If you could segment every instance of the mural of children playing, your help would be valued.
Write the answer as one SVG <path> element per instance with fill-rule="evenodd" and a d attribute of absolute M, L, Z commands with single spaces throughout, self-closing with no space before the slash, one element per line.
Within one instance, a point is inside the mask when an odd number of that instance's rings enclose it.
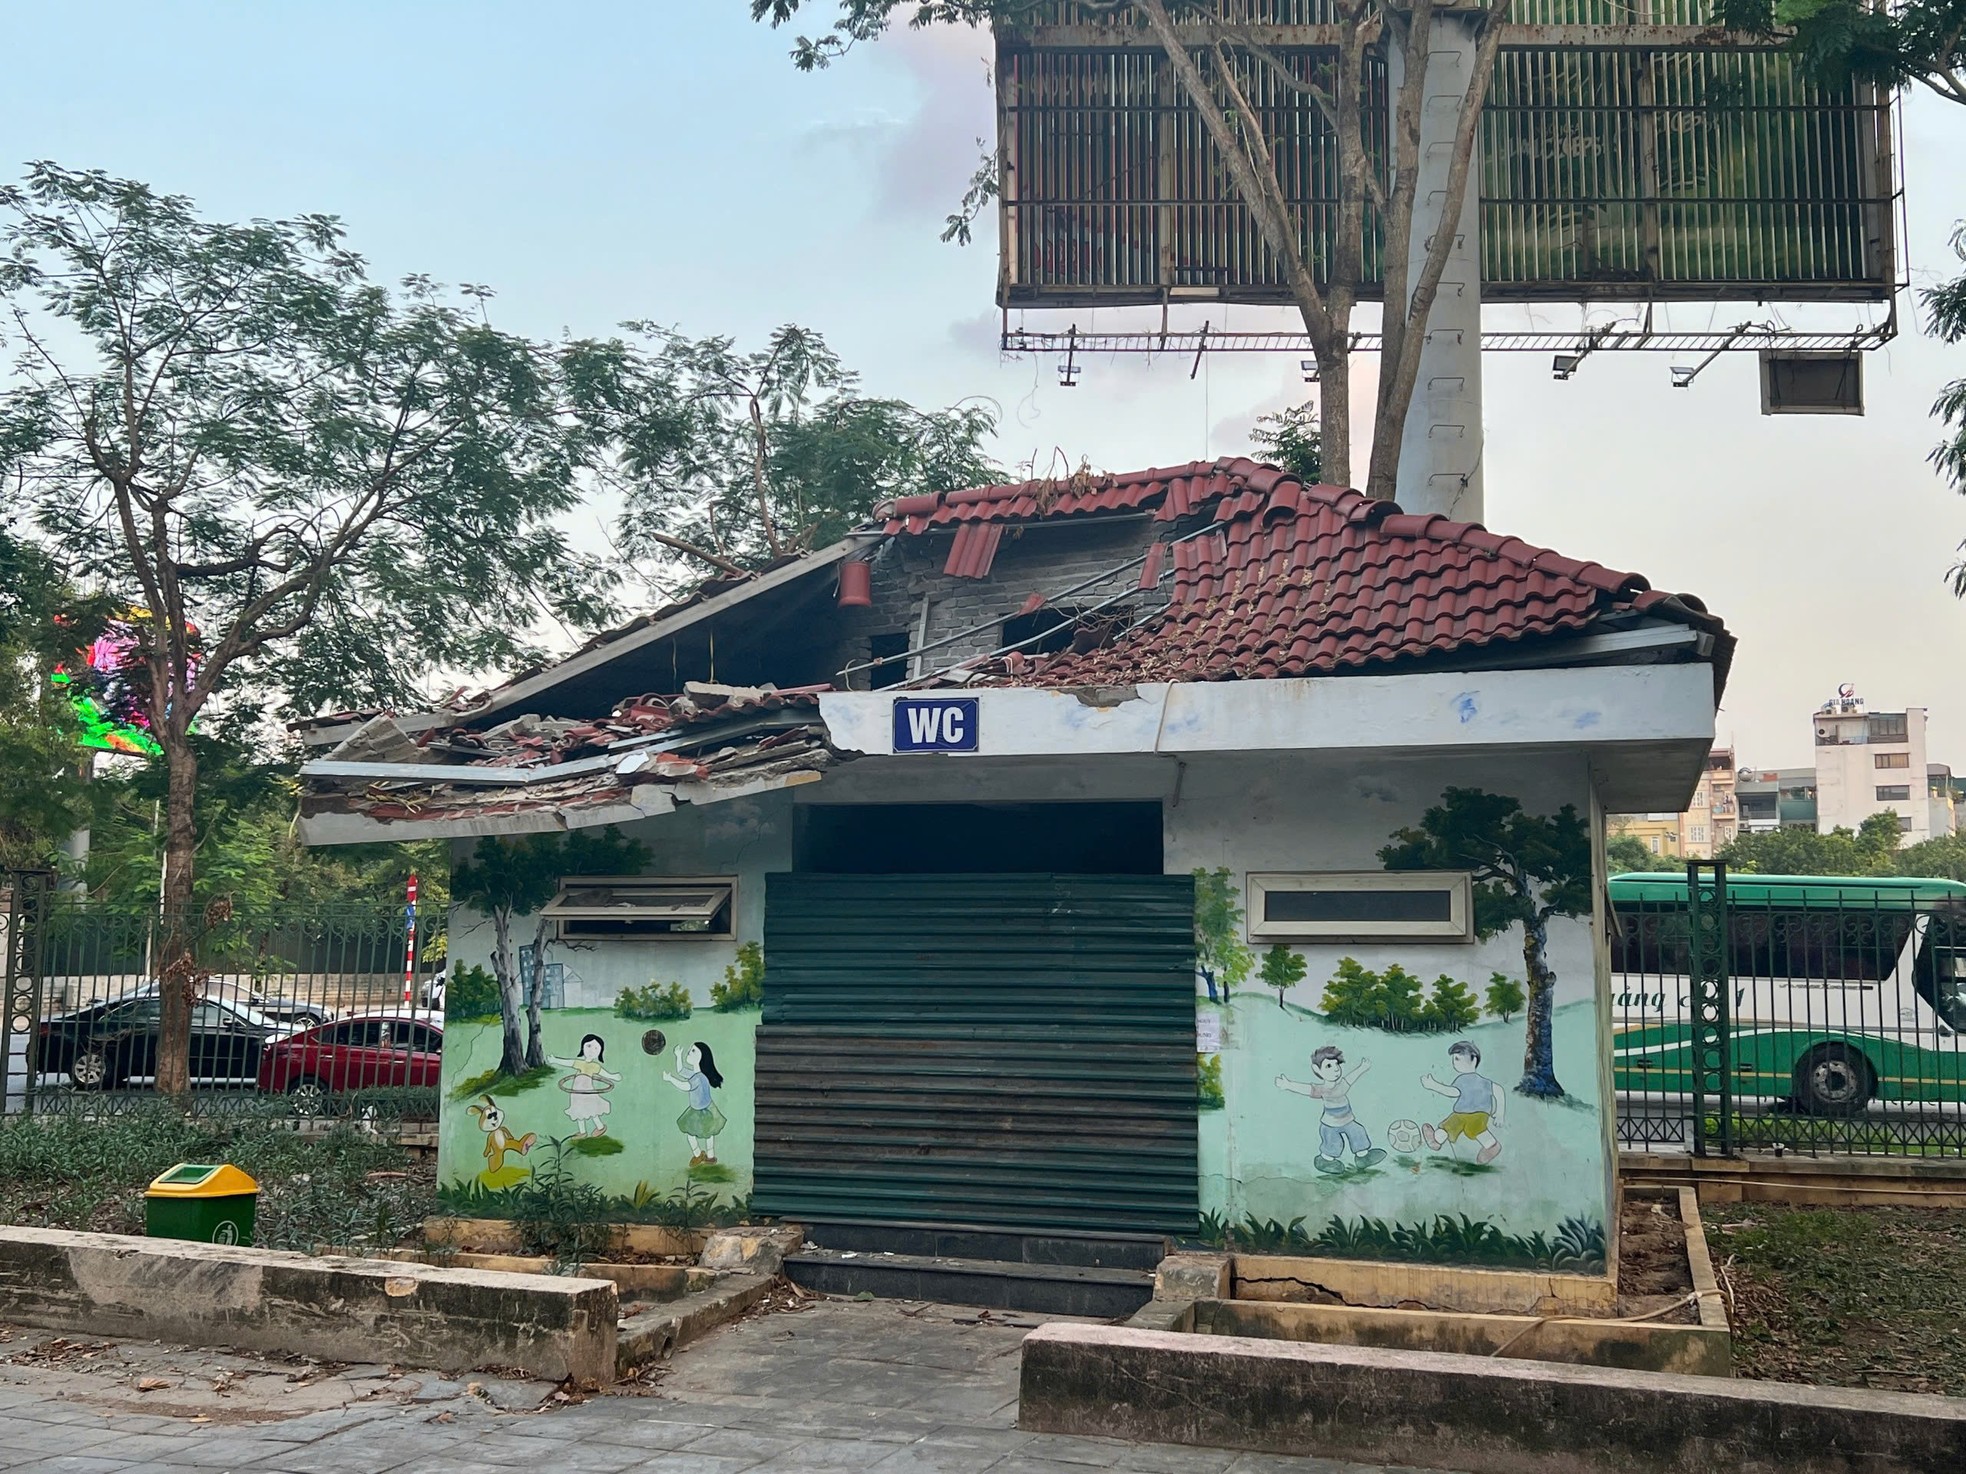
<path fill-rule="evenodd" d="M 1348 1146 L 1354 1155 L 1354 1167 L 1370 1167 L 1385 1159 L 1386 1151 L 1373 1146 L 1368 1130 L 1355 1119 L 1349 1099 L 1352 1084 L 1370 1068 L 1370 1061 L 1361 1061 L 1349 1072 L 1344 1071 L 1344 1056 L 1338 1048 L 1326 1045 L 1315 1050 L 1311 1057 L 1312 1081 L 1296 1082 L 1279 1073 L 1275 1082 L 1277 1088 L 1321 1101 L 1323 1109 L 1320 1125 L 1320 1151 L 1312 1163 L 1317 1170 L 1328 1173 L 1344 1172 L 1343 1154 Z"/>
<path fill-rule="evenodd" d="M 1455 1140 L 1465 1138 L 1477 1144 L 1476 1164 L 1487 1165 L 1500 1154 L 1502 1147 L 1492 1128 L 1504 1124 L 1505 1094 L 1494 1081 L 1478 1073 L 1481 1057 L 1479 1047 L 1463 1039 L 1449 1046 L 1448 1057 L 1455 1074 L 1453 1081 L 1441 1083 L 1429 1071 L 1420 1082 L 1430 1092 L 1454 1098 L 1454 1107 L 1437 1126 L 1428 1122 L 1421 1129 L 1428 1148 L 1453 1150 Z"/>
<path fill-rule="evenodd" d="M 727 1125 L 727 1120 L 714 1103 L 711 1089 L 725 1084 L 708 1043 L 678 1045 L 676 1049 L 677 1073 L 664 1072 L 663 1080 L 687 1093 L 688 1106 L 677 1119 L 678 1126 L 689 1140 L 693 1153 L 689 1165 L 695 1167 L 716 1162 L 715 1139 Z"/>
<path fill-rule="evenodd" d="M 558 1084 L 570 1095 L 566 1113 L 575 1124 L 575 1136 L 601 1136 L 606 1132 L 605 1117 L 612 1108 L 605 1095 L 623 1078 L 604 1067 L 605 1044 L 599 1035 L 588 1033 L 581 1039 L 577 1058 L 565 1059 L 548 1056 L 548 1063 L 571 1071 Z"/>

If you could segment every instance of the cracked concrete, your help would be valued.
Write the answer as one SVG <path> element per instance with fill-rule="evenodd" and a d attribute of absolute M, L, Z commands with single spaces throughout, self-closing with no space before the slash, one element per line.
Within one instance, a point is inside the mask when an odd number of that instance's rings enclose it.
<path fill-rule="evenodd" d="M 895 1301 L 819 1301 L 801 1312 L 754 1316 L 715 1332 L 637 1382 L 590 1397 L 481 1372 L 451 1379 L 372 1366 L 345 1367 L 0 1329 L 0 1470 L 52 1474 L 247 1474 L 620 1474 L 626 1470 L 886 1474 L 1080 1474 L 1102 1468 L 1154 1474 L 1365 1474 L 1366 1467 L 1265 1454 L 1026 1433 L 1015 1426 L 1021 1342 L 1039 1318 Z"/>

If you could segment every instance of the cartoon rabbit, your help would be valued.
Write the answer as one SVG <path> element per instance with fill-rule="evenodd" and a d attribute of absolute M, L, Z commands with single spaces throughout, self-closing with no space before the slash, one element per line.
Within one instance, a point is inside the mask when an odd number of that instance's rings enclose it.
<path fill-rule="evenodd" d="M 468 1109 L 486 1135 L 484 1151 L 487 1167 L 479 1176 L 479 1182 L 488 1189 L 498 1190 L 512 1186 L 530 1176 L 530 1169 L 521 1165 L 506 1166 L 504 1159 L 509 1154 L 525 1155 L 536 1142 L 536 1133 L 529 1133 L 516 1139 L 504 1125 L 503 1111 L 490 1096 L 486 1094 L 481 1105 L 473 1103 Z"/>

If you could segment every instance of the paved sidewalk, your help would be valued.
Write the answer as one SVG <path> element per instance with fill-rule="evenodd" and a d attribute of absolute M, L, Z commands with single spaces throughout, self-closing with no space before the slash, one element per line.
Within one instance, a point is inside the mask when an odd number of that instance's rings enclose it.
<path fill-rule="evenodd" d="M 180 1349 L 67 1341 L 16 1328 L 0 1348 L 0 1469 L 65 1474 L 250 1470 L 264 1474 L 606 1474 L 645 1469 L 670 1474 L 806 1474 L 810 1471 L 949 1474 L 1087 1474 L 1094 1469 L 1170 1474 L 1353 1474 L 1360 1466 L 1257 1454 L 1022 1433 L 1014 1425 L 1019 1343 L 1036 1318 L 894 1302 L 824 1301 L 803 1311 L 749 1319 L 689 1348 L 645 1387 L 556 1404 L 549 1386 L 476 1377 L 468 1384 L 382 1368 L 318 1369 Z"/>

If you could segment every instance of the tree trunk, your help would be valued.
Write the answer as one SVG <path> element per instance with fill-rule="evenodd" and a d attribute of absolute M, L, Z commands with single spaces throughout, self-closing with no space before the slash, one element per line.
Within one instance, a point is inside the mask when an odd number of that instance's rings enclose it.
<path fill-rule="evenodd" d="M 1323 480 L 1330 485 L 1351 486 L 1351 419 L 1350 350 L 1348 340 L 1348 324 L 1329 335 L 1318 332 L 1308 311 L 1301 315 L 1310 334 L 1319 375 L 1318 416 L 1322 438 Z"/>
<path fill-rule="evenodd" d="M 155 980 L 159 987 L 161 1017 L 154 1072 L 157 1092 L 173 1099 L 183 1099 L 190 1089 L 190 1025 L 197 989 L 197 969 L 192 905 L 196 842 L 195 799 L 198 766 L 196 755 L 184 737 L 164 732 L 168 788 L 165 815 L 161 911 L 157 923 L 161 941 L 154 955 Z"/>
<path fill-rule="evenodd" d="M 495 938 L 494 967 L 499 988 L 502 1031 L 502 1046 L 499 1073 L 509 1077 L 521 1076 L 526 1070 L 524 1042 L 521 1029 L 523 1002 L 521 984 L 511 946 L 510 912 L 507 907 L 493 906 L 492 913 Z"/>
<path fill-rule="evenodd" d="M 541 994 L 544 984 L 544 957 L 550 923 L 542 919 L 537 925 L 528 973 L 526 996 L 527 1038 L 525 1062 L 528 1069 L 545 1066 L 541 1012 Z"/>
<path fill-rule="evenodd" d="M 1556 978 L 1546 959 L 1548 940 L 1548 918 L 1532 917 L 1524 923 L 1523 953 L 1528 979 L 1524 1073 L 1516 1092 L 1542 1098 L 1560 1098 L 1566 1094 L 1553 1072 L 1553 995 Z"/>

